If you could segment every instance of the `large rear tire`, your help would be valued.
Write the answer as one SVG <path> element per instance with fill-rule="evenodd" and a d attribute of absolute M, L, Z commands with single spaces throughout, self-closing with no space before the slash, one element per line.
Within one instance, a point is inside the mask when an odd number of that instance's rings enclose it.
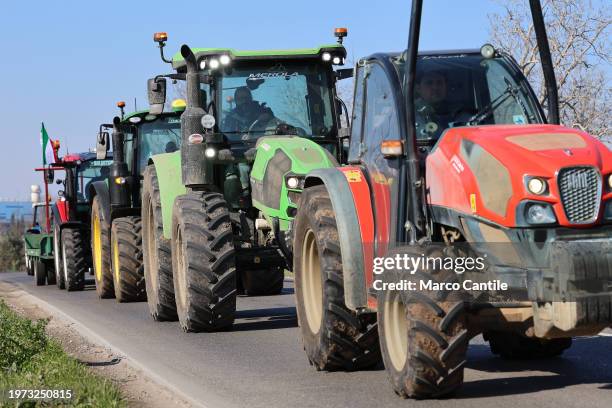
<path fill-rule="evenodd" d="M 110 237 L 110 227 L 108 220 L 104 220 L 102 216 L 102 207 L 99 196 L 95 196 L 93 202 L 91 213 L 91 243 L 96 291 L 100 298 L 114 298 L 113 278 L 111 268 Z"/>
<path fill-rule="evenodd" d="M 264 296 L 277 295 L 282 292 L 284 281 L 284 268 L 280 267 L 276 267 L 269 270 L 244 270 L 239 272 L 240 286 L 242 289 L 244 294 L 248 296 Z"/>
<path fill-rule="evenodd" d="M 435 291 L 421 291 L 404 292 L 394 291 L 378 291 L 378 319 L 383 359 L 388 376 L 396 393 L 404 398 L 435 398 L 450 394 L 462 386 L 464 369 L 469 339 L 466 321 L 465 304 L 457 294 L 444 295 Z M 399 279 L 417 279 L 438 282 L 453 279 L 452 272 L 419 270 L 413 275 L 400 277 Z M 446 256 L 440 252 L 428 252 L 428 257 L 433 258 Z M 422 256 L 423 251 L 417 251 L 416 257 Z"/>
<path fill-rule="evenodd" d="M 61 233 L 62 265 L 62 271 L 61 276 L 63 277 L 67 291 L 80 291 L 84 289 L 85 275 L 88 269 L 88 244 L 81 229 L 77 228 L 64 228 Z"/>
<path fill-rule="evenodd" d="M 235 253 L 232 227 L 227 204 L 222 195 L 217 193 L 192 191 L 176 198 L 173 209 L 172 236 L 172 260 L 174 285 L 178 318 L 183 330 L 188 332 L 209 331 L 219 331 L 229 329 L 233 325 L 236 308 L 236 282 Z"/>
<path fill-rule="evenodd" d="M 148 165 L 144 173 L 142 200 L 142 243 L 144 270 L 147 299 L 150 313 L 155 321 L 174 321 L 178 319 L 176 309 L 172 268 L 171 242 L 163 236 L 163 224 L 161 202 L 159 187 L 156 171 L 154 165 Z"/>
<path fill-rule="evenodd" d="M 301 206 L 295 221 L 294 268 L 297 313 L 305 350 L 311 364 L 319 370 L 356 370 L 372 367 L 380 363 L 380 351 L 375 313 L 358 315 L 347 308 L 344 301 L 343 274 L 339 240 L 335 217 L 329 196 L 324 186 L 316 186 L 305 189 L 300 200 Z"/>
<path fill-rule="evenodd" d="M 128 302 L 137 302 L 146 300 L 146 293 L 142 252 L 141 220 L 140 216 L 126 216 L 113 220 L 111 232 L 111 247 L 114 290 L 117 301 L 121 303 Z"/>
<path fill-rule="evenodd" d="M 34 275 L 37 287 L 38 286 L 43 286 L 46 284 L 46 280 L 47 276 L 46 266 L 44 262 L 38 258 L 34 258 L 32 261 L 33 263 Z"/>
<path fill-rule="evenodd" d="M 484 339 L 489 341 L 491 352 L 502 357 L 502 358 L 515 360 L 542 359 L 553 358 L 559 356 L 572 345 L 572 338 L 545 339 L 533 338 L 528 338 L 517 333 L 499 332 L 490 332 L 483 335 Z"/>
<path fill-rule="evenodd" d="M 54 243 L 54 268 L 56 276 L 56 282 L 58 289 L 65 289 L 65 281 L 64 277 L 62 273 L 62 253 L 61 236 L 61 232 L 59 224 L 60 220 L 55 220 L 54 227 L 54 237 L 53 235 Z"/>

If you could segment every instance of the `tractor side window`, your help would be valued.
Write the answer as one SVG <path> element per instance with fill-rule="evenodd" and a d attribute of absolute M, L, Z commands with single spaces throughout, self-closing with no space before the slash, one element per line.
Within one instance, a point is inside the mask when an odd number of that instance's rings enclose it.
<path fill-rule="evenodd" d="M 180 122 L 180 116 L 175 115 L 158 118 L 151 122 L 147 122 L 142 125 L 139 130 L 138 147 L 138 157 L 137 170 L 141 175 L 144 171 L 150 157 L 154 155 L 175 152 L 180 148 L 181 139 Z"/>
<path fill-rule="evenodd" d="M 364 132 L 364 140 L 366 151 L 366 158 L 380 155 L 380 146 L 383 140 L 398 140 L 400 137 L 399 120 L 394 99 L 392 86 L 385 72 L 381 66 L 377 64 L 372 64 L 370 72 L 367 78 L 367 91 L 365 111 Z"/>
<path fill-rule="evenodd" d="M 128 169 L 132 170 L 133 162 L 133 150 L 134 138 L 133 133 L 124 132 L 124 160 L 127 165 Z"/>
<path fill-rule="evenodd" d="M 355 86 L 353 106 L 353 110 L 351 120 L 351 131 L 350 144 L 348 158 L 348 163 L 358 163 L 360 156 L 360 150 L 362 135 L 363 102 L 363 100 L 365 89 L 365 83 L 364 79 L 365 75 L 365 67 L 359 67 L 358 65 L 355 77 Z"/>

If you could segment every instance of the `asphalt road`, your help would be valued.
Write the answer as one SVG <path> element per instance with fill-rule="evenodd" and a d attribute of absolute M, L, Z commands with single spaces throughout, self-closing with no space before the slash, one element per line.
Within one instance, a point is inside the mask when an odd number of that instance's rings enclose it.
<path fill-rule="evenodd" d="M 119 304 L 112 300 L 98 300 L 93 288 L 77 293 L 68 293 L 52 287 L 36 287 L 32 278 L 23 273 L 0 273 L 0 280 L 16 284 L 24 290 L 59 309 L 94 332 L 144 368 L 159 375 L 186 395 L 208 407 L 377 407 L 496 407 L 612 407 L 612 331 L 608 330 L 599 336 L 576 339 L 573 346 L 562 358 L 536 362 L 510 362 L 494 357 L 480 337 L 470 344 L 464 388 L 450 399 L 422 401 L 403 400 L 396 396 L 388 383 L 384 369 L 349 373 L 341 372 L 332 373 L 316 372 L 309 364 L 303 351 L 297 325 L 291 282 L 285 282 L 284 294 L 277 297 L 239 298 L 235 331 L 209 334 L 182 333 L 177 323 L 156 323 L 149 317 L 146 303 Z"/>

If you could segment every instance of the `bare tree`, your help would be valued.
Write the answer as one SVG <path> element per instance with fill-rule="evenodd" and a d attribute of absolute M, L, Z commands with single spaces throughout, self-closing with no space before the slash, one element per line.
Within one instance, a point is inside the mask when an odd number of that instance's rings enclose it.
<path fill-rule="evenodd" d="M 554 67 L 559 89 L 560 115 L 563 124 L 582 128 L 591 134 L 600 138 L 609 134 L 612 127 L 612 89 L 610 85 L 611 59 L 610 27 L 612 20 L 612 16 L 610 3 L 598 1 L 596 6 L 591 0 L 542 0 L 542 4 Z M 490 35 L 495 45 L 513 55 L 519 63 L 545 109 L 547 105 L 544 79 L 539 64 L 539 53 L 527 0 L 505 0 L 503 5 L 504 11 L 489 16 L 490 26 Z"/>

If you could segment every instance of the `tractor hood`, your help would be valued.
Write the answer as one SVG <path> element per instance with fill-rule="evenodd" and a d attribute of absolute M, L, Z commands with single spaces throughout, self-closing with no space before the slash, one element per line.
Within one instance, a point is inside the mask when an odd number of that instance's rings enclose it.
<path fill-rule="evenodd" d="M 612 172 L 612 153 L 603 143 L 581 131 L 554 125 L 510 125 L 455 128 L 447 131 L 427 159 L 427 180 L 430 191 L 431 204 L 443 206 L 474 214 L 507 227 L 526 226 L 522 212 L 528 202 L 540 202 L 553 207 L 557 224 L 564 226 L 591 225 L 602 221 L 606 201 L 612 197 L 612 189 L 608 184 L 608 178 Z M 528 189 L 528 181 L 536 177 L 545 183 L 545 190 L 536 195 Z M 440 191 L 444 188 L 454 192 Z"/>

